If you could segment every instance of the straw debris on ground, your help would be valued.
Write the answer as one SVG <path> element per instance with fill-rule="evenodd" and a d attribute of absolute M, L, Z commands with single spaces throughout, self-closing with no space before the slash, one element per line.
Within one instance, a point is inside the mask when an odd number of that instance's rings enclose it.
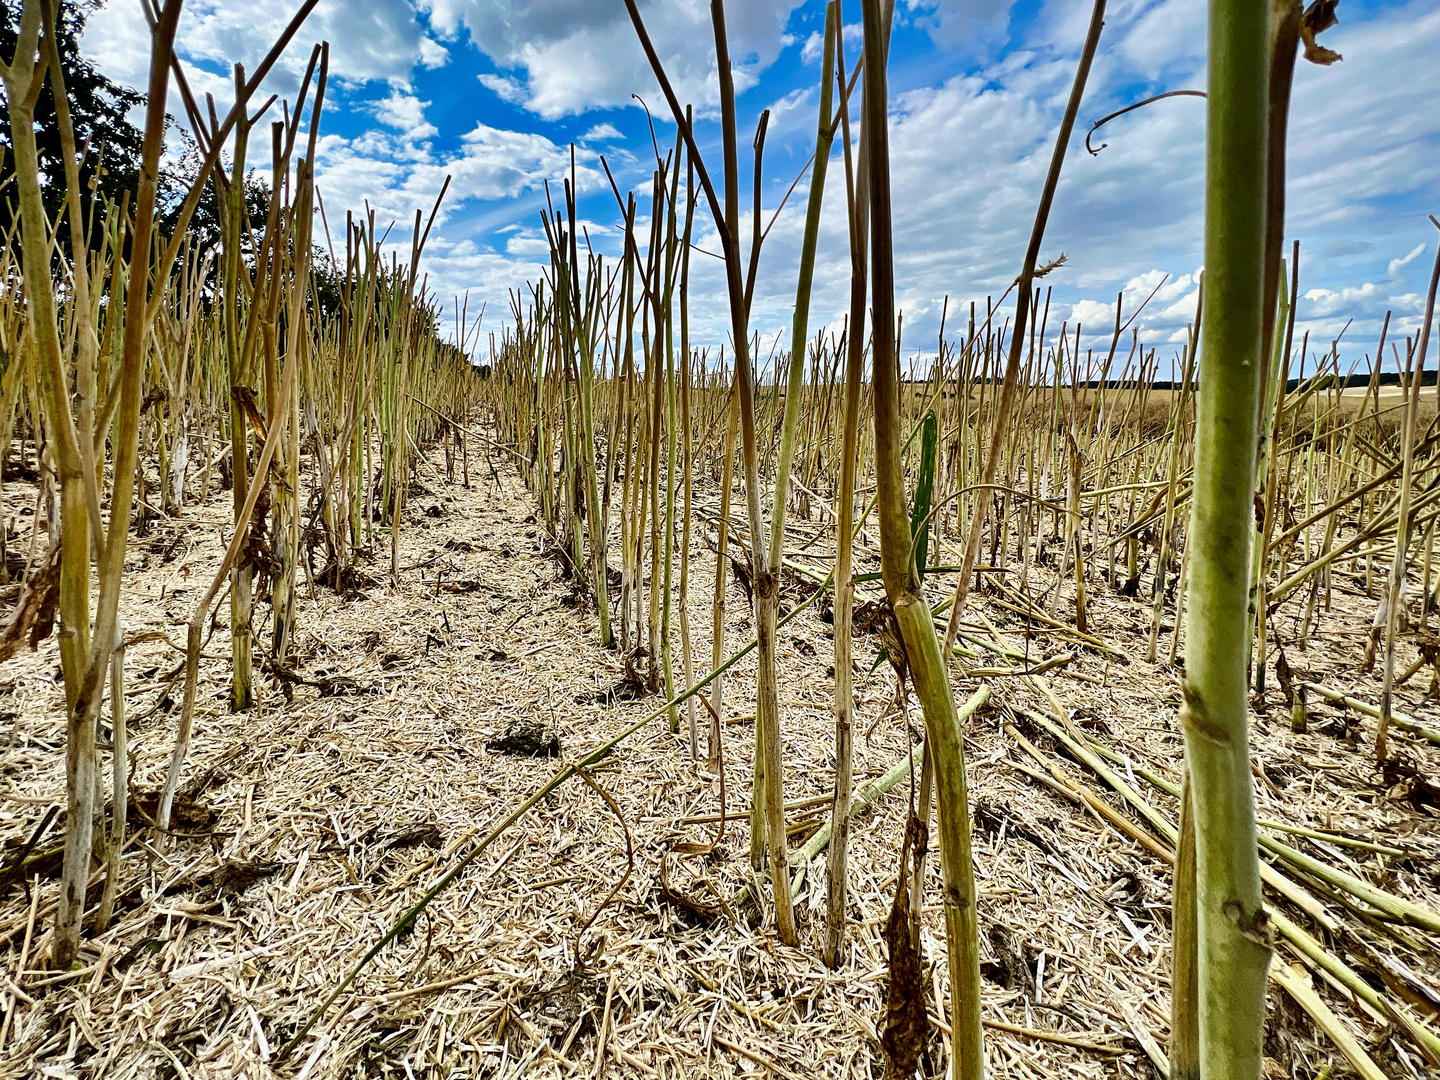
<path fill-rule="evenodd" d="M 28 857 L 26 886 L 8 876 L 0 902 L 0 937 L 8 954 L 3 1075 L 267 1076 L 279 1048 L 353 963 L 480 832 L 550 776 L 557 762 L 489 748 L 516 729 L 555 734 L 570 761 L 660 703 L 627 689 L 634 669 L 596 642 L 593 608 L 576 612 L 525 488 L 502 468 L 499 483 L 446 484 L 431 503 L 416 500 L 401 545 L 402 584 L 348 598 L 320 585 L 305 592 L 290 679 L 272 676 L 252 713 L 229 714 L 223 628 L 207 647 L 202 703 L 171 838 L 162 851 L 152 825 L 177 711 L 169 630 L 184 617 L 186 590 L 209 575 L 225 510 L 220 498 L 161 523 L 132 551 L 125 626 L 132 637 L 133 840 L 113 929 L 84 944 L 78 971 L 44 971 L 58 829 L 52 819 Z M 280 1075 L 462 1075 L 867 1076 L 880 1067 L 889 967 L 884 944 L 909 796 L 906 780 L 859 817 L 852 835 L 852 939 L 838 971 L 821 965 L 823 854 L 811 865 L 799 903 L 802 947 L 777 945 L 768 913 L 735 906 L 752 875 L 746 857 L 747 725 L 755 686 L 742 667 L 729 685 L 723 830 L 719 775 L 693 769 L 682 742 L 657 719 L 589 772 L 621 809 L 622 823 L 584 783 L 565 784 L 512 828 L 359 977 Z M 982 599 L 975 618 L 1037 661 L 1065 650 L 1076 659 L 1046 674 L 1048 694 L 1004 678 L 968 728 L 981 925 L 988 1067 L 998 1076 L 1149 1076 L 1168 1035 L 1169 865 L 1155 852 L 1076 799 L 1082 790 L 1146 833 L 1146 822 L 1031 717 L 1053 715 L 1115 756 L 1137 791 L 1139 768 L 1177 782 L 1176 669 L 1136 657 L 1149 617 L 1138 601 L 1101 588 L 1089 597 L 1103 649 Z M 1285 840 L 1415 903 L 1440 911 L 1435 789 L 1440 747 L 1409 735 L 1383 772 L 1362 751 L 1375 722 L 1311 693 L 1307 733 L 1292 733 L 1289 710 L 1274 691 L 1256 707 L 1255 756 L 1259 815 L 1330 835 Z M 782 651 L 790 828 L 795 845 L 826 821 L 833 764 L 829 624 L 813 609 L 786 627 Z M 0 670 L 8 708 L 3 833 L 27 839 L 64 786 L 54 641 Z M 1340 893 L 1316 898 L 1344 929 L 1331 938 L 1340 956 L 1423 1018 L 1440 1005 L 1433 932 L 1384 926 Z M 1376 678 L 1356 672 L 1364 583 L 1340 573 L 1325 627 L 1290 665 L 1307 679 L 1374 701 Z M 902 760 L 917 733 L 899 711 L 889 664 L 857 680 L 856 787 Z M 1272 984 L 1266 1070 L 1274 1077 L 1346 1072 L 1347 1064 L 1289 996 Z M 1315 989 L 1390 1076 L 1427 1076 L 1433 1068 L 1367 1008 L 1313 972 Z M 935 901 L 925 904 L 920 959 L 931 1017 L 947 1015 L 942 930 Z M 1440 726 L 1433 696 L 1417 691 L 1405 705 L 1419 722 Z M 626 869 L 626 830 L 636 851 L 634 872 L 605 910 L 594 910 Z M 1145 797 L 1173 822 L 1176 800 L 1152 786 Z M 938 1056 L 947 1033 L 932 1023 L 920 1053 Z M 858 669 L 874 656 L 876 638 L 857 638 Z M 715 844 L 703 857 L 670 854 L 678 846 Z M 1339 846 L 1354 839 L 1402 854 Z M 749 633 L 749 616 L 738 614 L 731 635 Z M 697 536 L 696 563 L 714 563 Z"/>

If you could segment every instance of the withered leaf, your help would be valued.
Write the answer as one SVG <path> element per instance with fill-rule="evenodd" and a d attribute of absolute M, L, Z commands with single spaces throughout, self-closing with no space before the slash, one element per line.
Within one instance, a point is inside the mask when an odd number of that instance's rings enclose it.
<path fill-rule="evenodd" d="M 901 872 L 898 877 L 895 897 L 885 925 L 884 935 L 890 958 L 890 976 L 887 994 L 886 1022 L 881 1042 L 888 1059 L 887 1075 L 893 1077 L 912 1077 L 915 1073 L 928 1036 L 928 1020 L 921 964 L 912 936 L 909 909 L 910 875 L 905 872 L 906 857 L 918 837 L 914 826 L 918 823 L 912 811 L 910 822 L 907 826 L 905 848 L 901 857 Z"/>
<path fill-rule="evenodd" d="M 1339 0 L 1314 0 L 1305 11 L 1301 21 L 1300 32 L 1304 47 L 1304 55 L 1307 60 L 1318 65 L 1328 66 L 1342 59 L 1341 54 L 1317 43 L 1316 36 L 1339 22 L 1336 12 Z"/>
<path fill-rule="evenodd" d="M 20 650 L 21 645 L 27 638 L 32 651 L 53 632 L 60 591 L 60 546 L 58 542 L 51 547 L 44 563 L 35 570 L 23 585 L 17 602 L 8 620 L 0 629 L 0 663 L 8 659 Z"/>

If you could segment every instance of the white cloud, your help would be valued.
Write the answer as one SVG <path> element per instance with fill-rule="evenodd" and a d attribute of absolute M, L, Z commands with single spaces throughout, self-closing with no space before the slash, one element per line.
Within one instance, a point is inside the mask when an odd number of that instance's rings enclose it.
<path fill-rule="evenodd" d="M 428 207 L 437 195 L 447 173 L 453 176 L 449 205 L 442 211 L 442 218 L 451 216 L 460 200 L 493 201 L 511 199 L 542 189 L 544 183 L 569 172 L 569 150 L 542 135 L 500 129 L 481 124 L 463 136 L 459 152 L 441 155 L 413 144 L 409 132 L 395 137 L 378 131 L 361 140 L 346 140 L 334 135 L 321 136 L 318 152 L 317 181 L 331 203 L 355 208 L 368 201 L 383 216 L 408 218 L 416 207 Z M 587 152 L 578 153 L 577 179 L 582 192 L 594 189 L 605 180 L 590 163 L 595 159 Z"/>
<path fill-rule="evenodd" d="M 613 124 L 606 122 L 594 126 L 582 136 L 582 141 L 589 142 L 620 140 L 623 136 L 621 132 Z"/>
<path fill-rule="evenodd" d="M 415 65 L 436 59 L 438 46 L 426 39 L 408 0 L 368 0 L 364 4 L 337 0 L 321 0 L 277 65 L 267 90 L 292 98 L 309 58 L 310 42 L 330 42 L 330 78 L 354 86 L 373 80 L 406 81 Z M 219 101 L 230 101 L 234 91 L 229 66 L 238 61 L 253 71 L 294 14 L 289 5 L 236 3 L 225 0 L 197 0 L 186 5 L 179 24 L 177 51 L 190 65 L 187 73 L 198 95 L 211 90 Z M 82 47 L 109 76 L 129 85 L 144 87 L 147 78 L 150 52 L 148 31 L 133 2 L 115 0 L 90 15 Z M 226 74 L 216 75 L 194 66 L 196 60 L 217 66 Z"/>
<path fill-rule="evenodd" d="M 442 45 L 427 36 L 421 38 L 419 45 L 420 51 L 420 64 L 427 69 L 435 69 L 443 67 L 450 61 L 449 51 Z"/>
<path fill-rule="evenodd" d="M 801 49 L 801 60 L 806 63 L 815 63 L 823 58 L 824 36 L 823 31 L 814 31 L 808 36 Z M 863 27 L 861 23 L 844 24 L 842 32 L 847 54 L 858 56 L 858 52 L 851 51 L 860 47 L 863 41 Z"/>
<path fill-rule="evenodd" d="M 437 33 L 454 36 L 464 26 L 473 42 L 501 67 L 517 72 L 504 92 L 488 82 L 503 97 L 549 119 L 628 104 L 636 91 L 650 100 L 658 89 L 623 3 L 591 0 L 541 0 L 516 8 L 480 0 L 418 0 Z M 715 101 L 714 41 L 708 5 L 697 0 L 665 0 L 641 5 L 645 25 L 680 99 L 703 107 Z M 791 40 L 784 32 L 790 14 L 802 0 L 739 0 L 726 6 L 727 29 L 737 90 L 749 89 Z M 664 105 L 651 100 L 652 110 Z"/>
<path fill-rule="evenodd" d="M 504 101 L 514 104 L 523 104 L 528 96 L 528 91 L 519 81 L 513 78 L 487 73 L 478 76 L 479 81 Z"/>
<path fill-rule="evenodd" d="M 430 210 L 448 174 L 453 179 L 425 254 L 422 269 L 434 293 L 442 298 L 473 292 L 476 307 L 487 300 L 492 304 L 491 319 L 500 320 L 508 309 L 507 290 L 538 279 L 549 246 L 531 222 L 545 182 L 569 173 L 570 149 L 544 136 L 478 125 L 468 131 L 454 152 L 437 153 L 429 142 L 417 142 L 413 130 L 392 133 L 377 129 L 356 140 L 322 134 L 317 150 L 317 182 L 332 220 L 351 209 L 360 214 L 372 208 L 380 231 L 395 222 L 387 246 L 407 259 L 415 209 Z M 583 195 L 605 183 L 590 151 L 577 151 L 577 183 Z M 511 232 L 501 253 L 476 240 Z M 516 216 L 529 216 L 527 225 L 510 225 Z M 498 210 L 483 209 L 485 203 L 497 204 Z"/>
<path fill-rule="evenodd" d="M 1389 297 L 1389 304 L 1393 310 L 1413 315 L 1421 315 L 1427 299 L 1421 293 L 1410 292 Z M 1412 319 L 1403 319 L 1398 322 L 1400 329 L 1407 332 L 1411 329 L 1418 326 L 1418 320 Z"/>
<path fill-rule="evenodd" d="M 1115 315 L 1115 304 L 1085 299 L 1071 306 L 1069 319 L 1072 324 L 1077 323 L 1092 328 L 1112 326 Z"/>
<path fill-rule="evenodd" d="M 800 112 L 799 127 L 811 133 L 812 141 L 818 111 L 815 92 L 810 88 L 801 88 L 790 92 L 768 106 L 771 113 L 768 130 L 772 133 L 783 127 L 789 127 L 791 115 Z"/>
<path fill-rule="evenodd" d="M 1426 245 L 1422 242 L 1414 247 L 1406 256 L 1390 260 L 1388 267 L 1388 276 L 1393 280 L 1398 280 L 1402 269 L 1421 255 L 1426 249 Z"/>
<path fill-rule="evenodd" d="M 1149 79 L 1158 79 L 1162 73 L 1180 66 L 1189 72 L 1201 67 L 1206 54 L 1208 35 L 1205 5 L 1192 3 L 1187 0 L 1161 0 L 1157 3 L 1143 5 L 1128 18 L 1115 19 L 1116 13 L 1111 13 L 1112 23 L 1121 35 L 1117 50 L 1133 67 Z"/>
<path fill-rule="evenodd" d="M 905 0 L 916 28 L 925 29 L 937 43 L 946 46 L 962 45 L 975 52 L 1005 41 L 1009 16 L 1014 0 Z"/>
<path fill-rule="evenodd" d="M 1338 290 L 1323 288 L 1313 288 L 1304 292 L 1303 297 L 1313 305 L 1310 315 L 1324 317 L 1347 311 L 1353 312 L 1359 304 L 1378 298 L 1383 294 L 1375 283 L 1366 283 L 1359 287 L 1348 287 Z"/>
<path fill-rule="evenodd" d="M 438 135 L 438 128 L 426 121 L 424 110 L 431 102 L 418 100 L 414 95 L 400 88 L 392 88 L 390 95 L 373 106 L 374 115 L 380 122 L 407 134 L 412 140 L 421 141 Z"/>
<path fill-rule="evenodd" d="M 521 256 L 543 256 L 548 255 L 550 248 L 548 241 L 542 236 L 537 234 L 530 235 L 513 235 L 507 240 L 505 249 L 507 254 Z"/>

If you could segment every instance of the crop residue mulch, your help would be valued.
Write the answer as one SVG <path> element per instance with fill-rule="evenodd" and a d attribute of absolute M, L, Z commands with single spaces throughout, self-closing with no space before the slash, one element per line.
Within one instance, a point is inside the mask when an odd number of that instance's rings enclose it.
<path fill-rule="evenodd" d="M 754 657 L 736 666 L 725 680 L 727 821 L 713 852 L 685 853 L 716 841 L 722 781 L 689 760 L 686 707 L 676 735 L 656 719 L 580 780 L 564 784 L 500 837 L 357 980 L 284 1064 L 276 1054 L 356 961 L 477 838 L 556 771 L 663 703 L 636 686 L 637 666 L 600 647 L 593 604 L 579 608 L 526 489 L 497 457 L 498 482 L 448 483 L 433 452 L 400 534 L 401 587 L 388 588 L 388 535 L 341 593 L 302 579 L 297 642 L 284 667 L 302 679 L 256 672 L 263 701 L 247 715 L 227 712 L 228 608 L 208 644 L 179 834 L 163 847 L 134 814 L 116 925 L 84 946 L 80 971 L 45 971 L 56 870 L 0 892 L 0 1000 L 7 1004 L 0 1076 L 877 1076 L 887 997 L 886 921 L 892 906 L 909 786 L 904 780 L 852 830 L 850 947 L 836 972 L 817 958 L 824 931 L 824 854 L 811 863 L 798 899 L 803 947 L 780 946 L 767 908 L 753 927 L 736 899 L 751 881 L 747 821 Z M 967 635 L 1003 639 L 1035 661 L 1073 651 L 1032 688 L 1005 676 L 967 731 L 980 913 L 987 1067 L 995 1077 L 1149 1076 L 1168 1035 L 1170 867 L 1153 850 L 1074 795 L 1081 787 L 1144 832 L 1147 825 L 1040 721 L 1063 709 L 1067 733 L 1111 752 L 1113 769 L 1172 822 L 1177 802 L 1147 779 L 1179 781 L 1176 669 L 1142 662 L 1150 605 L 1094 582 L 1088 624 L 1104 643 L 1032 623 L 978 594 Z M 1402 858 L 1289 834 L 1291 845 L 1433 910 L 1440 909 L 1435 792 L 1440 748 L 1396 731 L 1397 766 L 1384 773 L 1369 758 L 1375 723 L 1310 695 L 1310 732 L 1296 735 L 1274 688 L 1255 720 L 1256 797 L 1262 817 L 1395 847 Z M 229 494 L 175 519 L 160 519 L 132 551 L 124 628 L 135 644 L 127 660 L 139 813 L 162 783 L 179 710 L 178 653 L 147 630 L 175 639 L 217 565 Z M 6 862 L 64 793 L 60 696 L 54 640 L 0 667 L 6 723 L 0 822 Z M 781 704 L 794 846 L 826 820 L 834 766 L 830 627 L 817 604 L 781 630 Z M 1435 938 L 1411 927 L 1389 936 L 1322 894 L 1340 929 L 1329 945 L 1424 1017 L 1440 1002 Z M 1335 572 L 1333 610 L 1320 616 L 1307 650 L 1286 650 L 1296 676 L 1377 701 L 1377 676 L 1356 670 L 1374 605 L 1348 570 Z M 856 784 L 861 787 L 903 758 L 922 719 L 914 702 L 901 719 L 889 664 L 867 676 L 879 638 L 857 638 Z M 1348 1066 L 1289 996 L 1272 986 L 1266 1075 L 1303 1077 Z M 1317 976 L 1316 989 L 1392 1077 L 1427 1075 L 1412 1046 Z M 933 851 L 919 962 L 929 1017 L 948 1023 L 948 981 Z M 713 561 L 704 499 L 696 517 L 690 615 L 697 670 L 708 669 Z M 1426 670 L 1402 687 L 1400 709 L 1438 727 Z M 728 653 L 754 632 L 739 584 L 730 579 Z M 918 1063 L 929 1075 L 947 1061 L 946 1032 L 932 1025 Z M 536 757 L 499 746 L 518 731 L 538 733 Z M 794 524 L 798 550 L 823 526 L 815 519 Z M 823 538 L 795 561 L 820 569 Z M 63 826 L 53 821 L 35 851 L 53 849 Z M 1300 620 L 1287 606 L 1275 620 L 1284 635 Z M 982 653 L 970 665 L 1012 667 L 1003 657 Z M 856 571 L 875 569 L 874 551 L 861 546 Z"/>

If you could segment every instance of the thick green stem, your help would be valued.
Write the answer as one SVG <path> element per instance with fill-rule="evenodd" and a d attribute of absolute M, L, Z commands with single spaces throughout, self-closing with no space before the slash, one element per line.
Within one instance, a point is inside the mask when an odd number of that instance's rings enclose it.
<path fill-rule="evenodd" d="M 899 627 L 911 679 L 925 717 L 928 745 L 935 758 L 942 882 L 951 989 L 951 1023 L 954 1055 L 950 1075 L 979 1080 L 984 1072 L 976 901 L 962 731 L 932 616 L 915 572 L 903 481 L 898 357 L 896 353 L 891 199 L 887 112 L 887 29 L 880 0 L 865 0 L 863 11 L 867 60 L 864 93 L 866 152 L 871 202 L 872 298 L 877 490 L 883 581 Z"/>
<path fill-rule="evenodd" d="M 33 108 L 45 80 L 49 50 L 38 64 L 35 60 L 41 33 L 48 38 L 54 29 L 43 16 L 39 0 L 26 0 L 12 64 L 5 64 L 3 73 L 12 138 L 21 226 L 21 246 L 29 331 L 35 349 L 45 424 L 49 431 L 60 492 L 60 649 L 67 707 L 66 748 L 67 819 L 65 852 L 54 952 L 57 965 L 68 967 L 77 950 L 92 845 L 95 754 L 94 749 L 94 716 L 76 709 L 90 646 L 90 530 L 85 494 L 85 469 L 69 401 L 68 380 L 61 346 L 55 288 L 50 268 L 49 223 L 43 204 Z"/>
<path fill-rule="evenodd" d="M 1248 595 L 1253 531 L 1252 493 L 1262 363 L 1269 61 L 1268 6 L 1240 0 L 1211 0 L 1206 195 L 1206 303 L 1201 322 L 1206 354 L 1201 367 L 1190 535 L 1191 552 L 1184 723 L 1194 805 L 1196 842 L 1200 1063 L 1206 1080 L 1254 1080 L 1260 1073 L 1268 962 L 1268 922 L 1262 905 L 1248 736 Z"/>

